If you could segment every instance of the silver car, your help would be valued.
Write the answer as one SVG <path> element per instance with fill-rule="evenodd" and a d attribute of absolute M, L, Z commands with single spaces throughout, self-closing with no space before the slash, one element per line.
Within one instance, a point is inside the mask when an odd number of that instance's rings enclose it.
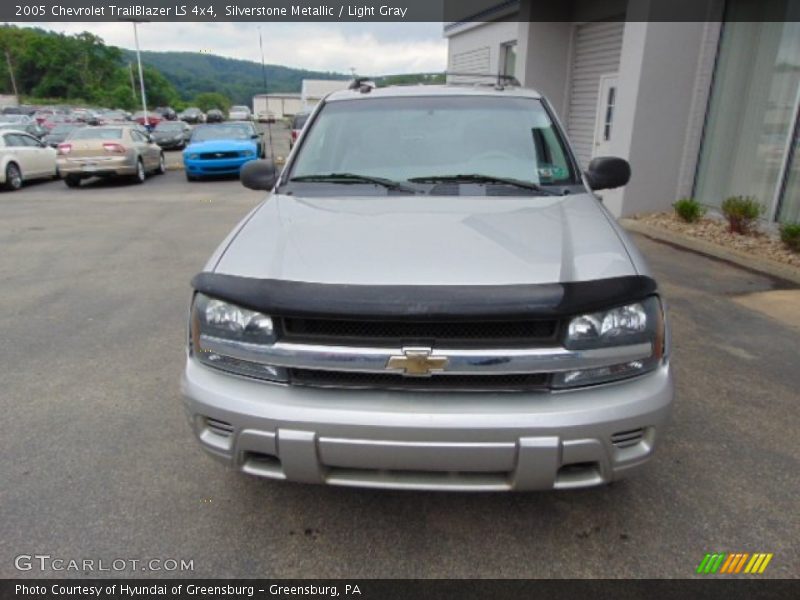
<path fill-rule="evenodd" d="M 247 106 L 241 105 L 235 105 L 230 108 L 228 118 L 233 121 L 236 120 L 252 120 L 252 115 L 250 110 Z"/>
<path fill-rule="evenodd" d="M 182 388 L 190 424 L 203 450 L 248 474 L 282 480 L 380 488 L 474 491 L 573 489 L 605 484 L 634 472 L 649 460 L 663 431 L 673 399 L 669 335 L 664 302 L 643 258 L 592 191 L 625 185 L 631 173 L 626 160 L 610 157 L 596 158 L 582 174 L 550 105 L 539 93 L 502 82 L 495 84 L 352 89 L 333 93 L 315 108 L 281 174 L 270 161 L 252 161 L 242 170 L 242 181 L 249 188 L 271 190 L 269 196 L 234 228 L 193 281 L 187 356 Z"/>

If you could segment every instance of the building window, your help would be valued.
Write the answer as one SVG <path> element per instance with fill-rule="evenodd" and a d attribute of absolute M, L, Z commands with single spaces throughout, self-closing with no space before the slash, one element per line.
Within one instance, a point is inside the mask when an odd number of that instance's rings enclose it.
<path fill-rule="evenodd" d="M 517 41 L 505 43 L 501 47 L 501 74 L 508 76 L 515 76 L 516 62 L 516 49 Z"/>
<path fill-rule="evenodd" d="M 757 6 L 743 0 L 733 0 L 729 2 L 720 43 L 695 188 L 695 197 L 706 205 L 718 207 L 726 197 L 736 195 L 754 196 L 766 208 L 766 217 L 784 220 L 800 218 L 800 166 L 795 149 L 797 145 L 797 122 L 800 99 L 800 22 L 789 20 L 792 0 L 769 0 Z M 786 22 L 759 21 L 759 15 L 752 12 L 781 10 L 787 17 Z"/>

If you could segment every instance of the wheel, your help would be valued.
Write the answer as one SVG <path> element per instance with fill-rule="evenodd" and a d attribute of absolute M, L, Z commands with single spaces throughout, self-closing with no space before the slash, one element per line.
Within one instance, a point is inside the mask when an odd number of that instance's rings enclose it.
<path fill-rule="evenodd" d="M 57 180 L 61 178 L 60 170 L 56 167 L 55 173 L 53 176 L 53 180 Z"/>
<path fill-rule="evenodd" d="M 19 190 L 22 186 L 22 177 L 20 169 L 14 162 L 7 164 L 6 171 L 5 189 L 12 191 Z"/>
<path fill-rule="evenodd" d="M 197 178 L 196 177 L 192 175 L 187 171 L 186 173 L 185 171 L 186 180 L 192 182 L 197 180 Z"/>
<path fill-rule="evenodd" d="M 160 154 L 159 161 L 159 165 L 156 171 L 156 174 L 164 174 L 166 171 L 166 165 L 165 156 L 163 152 Z"/>
<path fill-rule="evenodd" d="M 146 178 L 146 174 L 145 170 L 144 165 L 141 158 L 138 158 L 136 166 L 136 172 L 133 177 L 134 183 L 140 184 L 144 182 Z"/>
<path fill-rule="evenodd" d="M 66 185 L 71 188 L 76 188 L 80 186 L 81 182 L 80 177 L 73 175 L 67 175 L 64 180 Z"/>

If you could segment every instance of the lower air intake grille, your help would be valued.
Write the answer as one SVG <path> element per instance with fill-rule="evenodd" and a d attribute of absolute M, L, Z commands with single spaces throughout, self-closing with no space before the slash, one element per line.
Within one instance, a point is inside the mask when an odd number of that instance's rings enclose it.
<path fill-rule="evenodd" d="M 233 432 L 233 426 L 229 423 L 222 421 L 206 417 L 206 425 L 209 430 L 217 435 L 224 437 L 229 437 Z"/>
<path fill-rule="evenodd" d="M 638 429 L 616 433 L 610 437 L 613 445 L 618 448 L 624 448 L 636 445 L 641 441 L 644 435 L 644 431 L 643 427 Z"/>
<path fill-rule="evenodd" d="M 483 375 L 435 375 L 431 377 L 408 377 L 397 374 L 341 372 L 323 371 L 303 369 L 289 369 L 289 375 L 291 384 L 321 387 L 360 389 L 378 389 L 397 390 L 474 392 L 497 391 L 540 391 L 546 390 L 549 378 L 547 374 Z"/>

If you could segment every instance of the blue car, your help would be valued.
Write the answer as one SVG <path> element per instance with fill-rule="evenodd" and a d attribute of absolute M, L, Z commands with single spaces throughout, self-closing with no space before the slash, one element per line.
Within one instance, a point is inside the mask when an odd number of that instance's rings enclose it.
<path fill-rule="evenodd" d="M 183 152 L 183 159 L 187 181 L 191 181 L 208 176 L 238 174 L 242 166 L 247 162 L 259 158 L 260 138 L 255 132 L 234 124 L 215 124 L 213 125 L 200 125 L 195 128 L 187 146 Z"/>

